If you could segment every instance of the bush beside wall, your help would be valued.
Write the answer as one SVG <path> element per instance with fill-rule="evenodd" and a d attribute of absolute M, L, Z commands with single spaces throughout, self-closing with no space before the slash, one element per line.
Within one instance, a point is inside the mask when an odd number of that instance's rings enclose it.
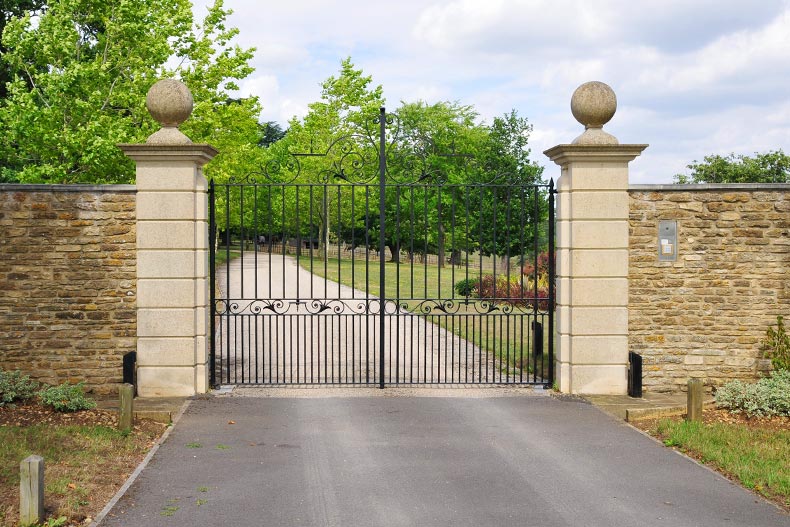
<path fill-rule="evenodd" d="M 776 325 L 776 315 L 790 315 L 790 185 L 714 186 L 690 185 L 634 186 L 630 190 L 629 319 L 629 349 L 644 356 L 643 382 L 646 390 L 664 392 L 682 390 L 689 378 L 702 378 L 707 386 L 719 386 L 732 379 L 754 380 L 767 363 L 761 359 L 759 348 L 768 326 Z M 674 262 L 659 262 L 657 256 L 658 220 L 678 220 L 678 259 Z"/>
<path fill-rule="evenodd" d="M 86 387 L 99 394 L 114 393 L 122 379 L 122 356 L 136 348 L 136 272 L 135 191 L 133 186 L 46 186 L 0 185 L 0 368 L 7 370 L 19 369 L 39 381 L 51 384 L 85 382 Z"/>

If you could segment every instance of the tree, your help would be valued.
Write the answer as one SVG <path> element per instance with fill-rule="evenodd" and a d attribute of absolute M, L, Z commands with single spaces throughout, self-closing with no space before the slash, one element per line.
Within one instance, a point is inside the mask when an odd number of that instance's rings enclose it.
<path fill-rule="evenodd" d="M 133 181 L 134 165 L 115 144 L 143 142 L 157 127 L 145 110 L 145 93 L 161 77 L 180 77 L 192 91 L 196 104 L 192 117 L 181 128 L 194 142 L 210 142 L 222 152 L 206 169 L 207 176 L 223 180 L 253 161 L 257 153 L 259 104 L 255 98 L 233 99 L 227 93 L 238 88 L 234 82 L 253 72 L 248 63 L 253 53 L 230 44 L 238 31 L 224 25 L 230 11 L 224 10 L 222 0 L 216 0 L 200 24 L 194 24 L 189 0 L 62 0 L 51 3 L 34 24 L 29 14 L 8 21 L 2 40 L 8 51 L 3 58 L 15 76 L 8 86 L 8 97 L 0 103 L 0 131 L 4 138 L 0 151 L 1 169 L 5 179 L 33 183 L 125 183 Z M 171 68 L 173 58 L 178 64 Z"/>
<path fill-rule="evenodd" d="M 386 197 L 387 220 L 386 241 L 395 261 L 402 245 L 426 253 L 431 249 L 437 252 L 439 267 L 444 266 L 446 249 L 454 251 L 461 245 L 468 251 L 467 240 L 460 238 L 455 240 L 452 234 L 465 228 L 466 215 L 456 213 L 460 197 L 458 185 L 466 182 L 469 178 L 470 162 L 479 150 L 487 134 L 485 127 L 479 124 L 473 107 L 455 102 L 441 102 L 429 105 L 421 101 L 414 103 L 402 103 L 396 112 L 398 129 L 388 156 L 390 180 L 405 186 L 396 186 Z M 408 217 L 411 224 L 411 232 L 399 229 L 399 218 Z M 415 239 L 414 232 L 422 233 L 421 239 Z"/>
<path fill-rule="evenodd" d="M 286 135 L 287 131 L 282 129 L 282 128 L 276 121 L 268 121 L 259 124 L 259 136 L 258 145 L 262 147 L 268 147 L 280 140 Z"/>
<path fill-rule="evenodd" d="M 503 269 L 509 269 L 510 257 L 518 255 L 523 259 L 526 252 L 538 252 L 540 241 L 535 239 L 533 227 L 546 225 L 544 220 L 548 212 L 546 194 L 533 186 L 542 183 L 542 167 L 530 159 L 528 142 L 532 127 L 526 118 L 519 117 L 515 109 L 495 119 L 489 128 L 480 156 L 482 170 L 478 172 L 479 183 L 491 183 L 486 189 L 481 189 L 479 208 L 472 230 L 480 234 L 480 250 L 484 255 L 501 255 Z"/>
<path fill-rule="evenodd" d="M 769 151 L 765 153 L 755 153 L 754 157 L 739 155 L 732 153 L 726 156 L 717 155 L 705 156 L 703 162 L 694 161 L 686 167 L 691 170 L 691 175 L 677 174 L 673 177 L 677 184 L 702 183 L 790 183 L 790 157 L 781 150 Z"/>
<path fill-rule="evenodd" d="M 309 113 L 302 119 L 293 118 L 284 138 L 268 148 L 273 160 L 270 164 L 284 169 L 268 175 L 284 181 L 297 177 L 296 183 L 309 184 L 330 183 L 331 187 L 306 187 L 297 200 L 296 191 L 282 189 L 283 214 L 294 218 L 298 206 L 308 220 L 300 225 L 282 228 L 285 234 L 320 237 L 322 248 L 326 249 L 333 238 L 339 240 L 342 231 L 354 226 L 364 229 L 364 217 L 354 205 L 364 201 L 365 187 L 359 184 L 377 173 L 371 170 L 376 161 L 375 142 L 370 135 L 380 108 L 384 103 L 381 86 L 372 86 L 372 78 L 355 67 L 348 57 L 341 62 L 339 75 L 329 77 L 322 85 L 321 99 L 309 105 Z M 298 176 L 291 171 L 297 162 Z M 371 195 L 366 198 L 371 204 Z"/>
<path fill-rule="evenodd" d="M 44 6 L 44 0 L 2 0 L 0 3 L 0 37 L 2 36 L 4 29 L 9 21 L 13 18 L 19 17 L 36 12 Z M 14 73 L 8 64 L 2 59 L 8 50 L 0 39 L 0 100 L 4 99 L 7 95 L 7 91 L 6 84 L 13 79 Z"/>

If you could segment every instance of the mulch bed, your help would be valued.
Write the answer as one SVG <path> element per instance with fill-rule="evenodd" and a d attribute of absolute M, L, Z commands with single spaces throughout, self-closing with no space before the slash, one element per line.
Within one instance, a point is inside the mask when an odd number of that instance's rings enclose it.
<path fill-rule="evenodd" d="M 723 409 L 710 408 L 703 411 L 703 423 L 708 424 L 720 423 L 733 424 L 737 424 L 751 428 L 755 428 L 771 430 L 779 430 L 790 431 L 790 417 L 783 416 L 765 417 L 747 417 L 744 413 L 735 414 Z M 647 432 L 655 430 L 657 422 L 664 419 L 672 419 L 678 421 L 685 418 L 685 414 L 681 416 L 665 417 L 642 419 L 629 423 L 638 428 Z"/>

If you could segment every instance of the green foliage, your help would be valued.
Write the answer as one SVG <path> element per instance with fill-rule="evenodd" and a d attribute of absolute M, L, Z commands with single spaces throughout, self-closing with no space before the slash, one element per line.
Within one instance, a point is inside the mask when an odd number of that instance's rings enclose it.
<path fill-rule="evenodd" d="M 26 400 L 31 398 L 35 395 L 38 388 L 38 383 L 32 380 L 26 375 L 17 370 L 10 372 L 6 372 L 0 369 L 0 407 L 21 400 Z"/>
<path fill-rule="evenodd" d="M 772 373 L 770 377 L 761 379 L 756 383 L 747 383 L 737 380 L 726 384 L 717 390 L 715 397 L 717 406 L 728 409 L 734 413 L 744 412 L 747 416 L 768 416 L 779 415 L 790 416 L 790 370 L 780 370 Z"/>
<path fill-rule="evenodd" d="M 51 518 L 41 525 L 41 527 L 61 527 L 67 524 L 67 517 L 61 516 L 57 518 Z"/>
<path fill-rule="evenodd" d="M 766 336 L 763 341 L 761 348 L 767 358 L 771 359 L 774 370 L 790 370 L 790 335 L 788 335 L 783 322 L 783 318 L 780 314 L 777 318 L 777 329 L 769 327 L 766 332 Z"/>
<path fill-rule="evenodd" d="M 128 183 L 134 179 L 134 165 L 115 145 L 123 142 L 140 143 L 157 128 L 145 109 L 145 93 L 156 80 L 165 77 L 180 77 L 192 91 L 196 103 L 192 118 L 181 128 L 196 142 L 211 142 L 223 152 L 206 173 L 224 174 L 232 171 L 227 167 L 252 156 L 258 136 L 257 118 L 260 108 L 256 99 L 233 100 L 227 92 L 238 88 L 235 81 L 249 75 L 252 52 L 230 44 L 237 31 L 226 27 L 222 0 L 217 0 L 201 23 L 194 24 L 189 0 L 121 0 L 113 3 L 100 0 L 62 0 L 51 3 L 35 22 L 29 14 L 11 19 L 1 39 L 8 51 L 1 57 L 14 76 L 7 85 L 8 97 L 0 102 L 0 133 L 5 139 L 0 145 L 0 179 L 30 183 Z M 179 63 L 171 69 L 174 57 Z"/>
<path fill-rule="evenodd" d="M 726 156 L 716 155 L 706 156 L 703 162 L 695 161 L 687 166 L 691 171 L 691 175 L 678 174 L 674 176 L 675 182 L 680 184 L 699 183 L 786 183 L 790 182 L 790 157 L 780 150 L 763 153 L 755 153 L 754 157 L 739 155 L 732 153 Z"/>
<path fill-rule="evenodd" d="M 43 7 L 45 3 L 43 0 L 4 0 L 0 2 L 0 36 L 1 36 L 9 20 L 15 17 L 20 17 L 29 14 L 35 13 Z M 6 84 L 14 77 L 14 72 L 10 66 L 2 59 L 3 55 L 8 51 L 0 39 L 0 100 L 7 96 L 7 91 Z"/>
<path fill-rule="evenodd" d="M 55 411 L 62 412 L 71 412 L 96 408 L 96 402 L 86 397 L 83 390 L 83 382 L 73 385 L 67 382 L 60 385 L 49 387 L 39 392 L 39 397 L 43 405 L 51 406 Z"/>
<path fill-rule="evenodd" d="M 473 296 L 478 285 L 478 279 L 472 278 L 466 278 L 468 279 L 463 279 L 455 283 L 454 287 L 459 296 L 468 297 Z"/>
<path fill-rule="evenodd" d="M 284 137 L 287 133 L 276 121 L 267 121 L 267 122 L 259 124 L 259 135 L 258 145 L 264 147 L 268 147 L 275 143 Z"/>

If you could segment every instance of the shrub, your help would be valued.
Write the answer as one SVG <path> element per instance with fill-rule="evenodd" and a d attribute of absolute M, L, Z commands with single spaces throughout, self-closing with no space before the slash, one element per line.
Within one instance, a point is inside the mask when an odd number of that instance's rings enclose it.
<path fill-rule="evenodd" d="M 719 388 L 715 396 L 717 406 L 728 409 L 734 413 L 744 412 L 748 416 L 768 416 L 779 415 L 790 416 L 790 370 L 778 370 L 773 372 L 771 376 L 761 379 L 756 383 L 745 383 L 741 381 L 732 381 Z"/>
<path fill-rule="evenodd" d="M 508 280 L 506 276 L 500 276 L 495 279 L 493 275 L 485 275 L 478 281 L 477 296 L 482 299 L 493 299 L 499 302 L 507 303 L 516 307 L 533 308 L 536 302 L 539 310 L 546 310 L 550 308 L 548 300 L 548 284 L 539 279 L 536 292 L 534 281 L 517 278 Z"/>
<path fill-rule="evenodd" d="M 45 389 L 38 393 L 41 401 L 44 405 L 51 406 L 55 411 L 62 412 L 71 412 L 96 408 L 96 402 L 86 397 L 83 391 L 83 383 L 81 382 L 75 385 L 64 383 L 58 386 L 53 386 Z"/>
<path fill-rule="evenodd" d="M 6 372 L 0 370 L 0 407 L 21 400 L 31 399 L 35 394 L 38 387 L 38 383 L 30 379 L 29 376 L 23 375 L 20 371 Z"/>
<path fill-rule="evenodd" d="M 763 341 L 761 348 L 767 358 L 771 359 L 774 370 L 790 370 L 790 336 L 786 331 L 783 322 L 783 318 L 780 314 L 777 318 L 777 329 L 775 330 L 771 327 L 767 328 L 766 336 Z"/>
<path fill-rule="evenodd" d="M 548 276 L 549 268 L 549 253 L 545 251 L 538 254 L 537 260 L 538 276 Z M 525 259 L 521 271 L 523 274 L 534 278 L 535 270 L 534 260 L 530 259 Z"/>
<path fill-rule="evenodd" d="M 457 282 L 454 286 L 455 290 L 460 296 L 467 297 L 473 296 L 478 285 L 478 280 L 473 278 L 469 278 L 467 279 L 463 279 Z"/>

